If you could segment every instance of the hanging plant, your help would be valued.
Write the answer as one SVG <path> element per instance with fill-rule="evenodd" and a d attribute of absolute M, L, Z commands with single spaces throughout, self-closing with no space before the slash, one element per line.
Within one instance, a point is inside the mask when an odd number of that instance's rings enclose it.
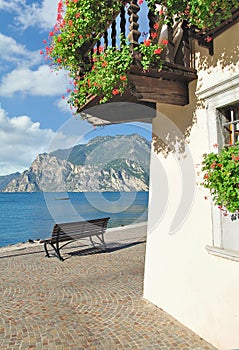
<path fill-rule="evenodd" d="M 128 79 L 126 74 L 133 60 L 129 50 L 129 46 L 123 41 L 121 43 L 120 49 L 116 47 L 110 47 L 104 50 L 103 46 L 99 48 L 100 53 L 96 52 L 92 55 L 92 66 L 90 70 L 85 73 L 83 77 L 75 78 L 75 89 L 71 93 L 69 102 L 76 107 L 84 105 L 86 103 L 88 96 L 99 96 L 101 99 L 101 103 L 107 102 L 109 100 L 115 95 L 122 94 L 127 86 Z"/>
<path fill-rule="evenodd" d="M 235 146 L 225 147 L 218 153 L 214 153 L 204 154 L 203 159 L 202 165 L 202 170 L 204 174 L 204 180 L 202 184 L 204 187 L 209 189 L 214 203 L 216 205 L 223 211 L 227 211 L 232 214 L 232 219 L 236 218 L 239 207 L 239 145 L 238 142 Z"/>
<path fill-rule="evenodd" d="M 102 36 L 120 11 L 121 7 L 126 5 L 129 1 L 115 0 L 60 0 L 58 4 L 57 23 L 49 34 L 49 45 L 45 39 L 45 51 L 41 50 L 41 54 L 45 54 L 54 68 L 59 69 L 63 68 L 67 70 L 74 84 L 74 88 L 71 92 L 69 103 L 75 107 L 80 107 L 85 104 L 89 95 L 99 96 L 102 103 L 108 101 L 116 94 L 122 94 L 127 86 L 127 73 L 133 61 L 132 52 L 129 48 L 129 43 L 122 41 L 118 48 L 110 48 L 95 52 L 93 56 L 87 53 Z M 173 1 L 162 1 L 160 7 L 156 0 L 148 0 L 147 4 L 152 10 L 156 10 L 162 21 L 169 22 L 175 17 L 187 20 L 188 24 L 203 28 L 217 25 L 222 19 L 229 16 L 231 7 L 238 5 L 238 1 L 231 0 L 229 7 L 226 0 L 217 0 L 212 2 L 207 0 Z M 157 26 L 147 39 L 136 48 L 141 60 L 142 70 L 148 70 L 152 66 L 159 69 L 162 64 L 161 53 L 168 42 L 166 40 L 159 45 L 155 41 L 159 34 Z M 144 0 L 139 0 L 138 5 L 142 4 Z"/>
<path fill-rule="evenodd" d="M 147 3 L 150 9 L 154 12 L 158 10 L 160 14 L 166 17 L 166 22 L 171 22 L 176 19 L 186 20 L 189 26 L 194 26 L 199 29 L 203 29 L 207 30 L 215 27 L 219 25 L 224 20 L 231 16 L 231 9 L 235 7 L 236 9 L 238 6 L 238 0 L 217 0 L 213 1 L 209 0 L 191 0 L 187 1 L 169 0 L 148 0 Z"/>

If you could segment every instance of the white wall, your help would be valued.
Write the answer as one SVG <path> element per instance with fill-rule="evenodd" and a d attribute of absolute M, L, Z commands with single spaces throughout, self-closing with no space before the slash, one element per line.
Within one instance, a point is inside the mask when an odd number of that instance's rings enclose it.
<path fill-rule="evenodd" d="M 200 51 L 196 55 L 199 68 L 199 80 L 191 84 L 190 94 L 191 102 L 189 106 L 181 107 L 162 105 L 158 105 L 158 110 L 175 122 L 178 128 L 183 132 L 190 126 L 188 164 L 184 164 L 185 160 L 178 161 L 171 153 L 167 158 L 153 149 L 151 161 L 148 231 L 145 267 L 144 297 L 163 309 L 205 339 L 220 349 L 239 349 L 239 262 L 211 255 L 207 251 L 205 247 L 212 244 L 213 236 L 212 210 L 210 200 L 204 200 L 204 193 L 196 183 L 200 179 L 196 176 L 194 180 L 194 170 L 197 174 L 196 164 L 201 163 L 203 153 L 211 151 L 212 146 L 209 141 L 208 125 L 210 125 L 210 114 L 200 102 L 195 99 L 195 90 L 202 94 L 213 85 L 220 84 L 225 80 L 238 74 L 238 38 L 239 24 L 232 27 L 225 33 L 215 40 L 215 54 L 212 59 L 204 48 L 196 48 Z M 190 206 L 188 202 L 194 188 L 195 194 L 189 211 L 183 215 L 181 225 L 175 233 L 171 232 L 172 221 L 181 201 L 180 208 L 184 209 Z M 160 115 L 153 120 L 153 131 L 156 135 L 161 133 L 162 122 Z M 185 166 L 188 172 L 185 177 Z M 189 161 L 192 154 L 193 162 Z M 235 94 L 234 99 L 239 99 Z"/>

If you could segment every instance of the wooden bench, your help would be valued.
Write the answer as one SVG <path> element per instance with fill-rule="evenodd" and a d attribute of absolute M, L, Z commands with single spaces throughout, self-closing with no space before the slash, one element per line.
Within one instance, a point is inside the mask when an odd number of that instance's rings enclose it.
<path fill-rule="evenodd" d="M 105 218 L 102 218 L 91 220 L 84 221 L 55 224 L 53 228 L 51 237 L 40 241 L 40 243 L 44 243 L 44 248 L 46 253 L 46 257 L 50 257 L 47 247 L 48 247 L 48 243 L 55 251 L 57 257 L 62 261 L 64 260 L 60 254 L 60 250 L 65 246 L 73 241 L 82 239 L 89 238 L 94 248 L 95 247 L 95 243 L 92 238 L 94 235 L 98 239 L 101 244 L 103 244 L 104 249 L 106 249 L 104 238 L 104 234 L 106 230 L 108 222 L 110 218 L 109 217 Z M 64 245 L 60 245 L 63 241 Z"/>

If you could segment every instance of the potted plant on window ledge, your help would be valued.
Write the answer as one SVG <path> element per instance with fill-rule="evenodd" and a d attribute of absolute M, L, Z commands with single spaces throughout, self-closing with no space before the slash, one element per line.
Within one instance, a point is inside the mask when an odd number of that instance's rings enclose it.
<path fill-rule="evenodd" d="M 202 170 L 204 174 L 203 181 L 202 185 L 210 190 L 210 192 L 213 201 L 223 213 L 226 216 L 230 214 L 233 221 L 239 218 L 239 143 L 234 144 L 236 145 L 230 146 L 224 146 L 220 152 L 216 153 L 203 154 Z"/>

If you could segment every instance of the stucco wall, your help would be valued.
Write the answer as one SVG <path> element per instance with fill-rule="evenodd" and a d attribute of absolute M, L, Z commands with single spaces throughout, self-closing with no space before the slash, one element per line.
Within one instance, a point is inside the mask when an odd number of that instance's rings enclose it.
<path fill-rule="evenodd" d="M 152 151 L 150 181 L 149 214 L 145 269 L 144 297 L 163 309 L 188 327 L 220 349 L 239 349 L 239 262 L 234 261 L 210 255 L 204 247 L 212 244 L 212 213 L 210 200 L 204 200 L 204 192 L 195 184 L 198 180 L 196 164 L 201 163 L 203 153 L 211 151 L 212 147 L 209 141 L 208 125 L 210 125 L 210 117 L 206 108 L 195 96 L 195 92 L 208 90 L 212 86 L 238 74 L 238 41 L 239 23 L 215 40 L 215 55 L 211 58 L 204 48 L 196 47 L 196 58 L 198 67 L 199 80 L 190 84 L 190 105 L 182 107 L 163 105 L 158 105 L 158 111 L 174 122 L 183 133 L 189 128 L 189 152 L 187 157 L 192 156 L 192 163 L 189 158 L 187 166 L 180 162 L 177 157 L 170 154 L 166 159 L 157 149 L 157 141 Z M 184 215 L 181 219 L 181 225 L 176 231 L 172 233 L 172 221 L 179 206 L 185 209 Z M 153 120 L 153 133 L 159 136 L 162 123 L 160 115 Z M 183 153 L 181 153 L 181 162 L 184 162 Z M 190 199 L 195 189 L 194 198 Z M 185 165 L 187 170 L 187 175 L 185 175 Z M 232 97 L 239 100 L 239 96 Z"/>

